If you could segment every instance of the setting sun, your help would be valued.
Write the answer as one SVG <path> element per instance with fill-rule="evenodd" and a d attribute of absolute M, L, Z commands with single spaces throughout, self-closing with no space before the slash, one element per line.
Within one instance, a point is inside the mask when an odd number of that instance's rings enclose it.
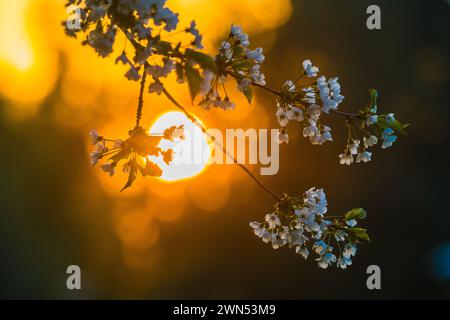
<path fill-rule="evenodd" d="M 149 133 L 155 135 L 162 133 L 166 129 L 172 126 L 177 126 L 184 125 L 185 139 L 176 142 L 172 142 L 167 140 L 162 140 L 158 146 L 164 150 L 171 148 L 175 151 L 174 160 L 168 166 L 161 158 L 149 156 L 163 171 L 160 179 L 167 181 L 175 181 L 196 176 L 204 170 L 207 165 L 211 155 L 211 149 L 209 145 L 208 140 L 199 127 L 195 125 L 181 112 L 168 112 L 159 117 L 150 128 Z"/>

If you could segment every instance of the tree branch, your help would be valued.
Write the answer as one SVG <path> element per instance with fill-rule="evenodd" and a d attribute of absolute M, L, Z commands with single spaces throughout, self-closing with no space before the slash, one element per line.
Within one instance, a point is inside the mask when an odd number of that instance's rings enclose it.
<path fill-rule="evenodd" d="M 229 153 L 223 145 L 218 142 L 214 140 L 214 142 L 221 148 L 223 153 L 231 159 L 232 159 L 234 164 L 238 165 L 253 181 L 273 198 L 279 202 L 282 198 L 266 186 L 260 181 L 251 172 L 247 167 L 240 163 L 238 161 L 233 155 Z M 202 132 L 206 134 L 209 138 L 213 138 L 204 126 L 196 120 L 194 116 L 193 116 L 180 104 L 178 102 L 166 89 L 164 86 L 162 91 L 169 100 L 188 117 L 189 121 L 190 120 L 202 130 Z"/>
<path fill-rule="evenodd" d="M 250 82 L 252 86 L 257 87 L 273 94 L 279 97 L 280 97 L 284 94 L 279 90 L 277 90 L 269 87 L 265 85 L 260 84 L 254 81 Z M 330 112 L 339 115 L 349 118 L 357 118 L 359 115 L 355 113 L 350 113 L 331 109 Z M 233 72 L 229 71 L 225 72 L 237 80 L 241 79 L 243 78 L 239 75 Z"/>

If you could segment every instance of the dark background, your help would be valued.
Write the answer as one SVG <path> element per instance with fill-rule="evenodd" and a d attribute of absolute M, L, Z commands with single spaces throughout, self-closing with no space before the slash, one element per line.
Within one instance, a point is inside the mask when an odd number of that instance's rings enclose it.
<path fill-rule="evenodd" d="M 87 161 L 85 133 L 61 128 L 50 120 L 59 94 L 58 88 L 45 102 L 39 114 L 25 123 L 11 124 L 3 114 L 5 101 L 0 102 L 0 220 L 0 297 L 7 298 L 271 298 L 279 299 L 342 298 L 390 299 L 395 298 L 450 298 L 450 213 L 448 209 L 449 176 L 448 161 L 449 136 L 450 6 L 446 1 L 401 1 L 323 0 L 319 1 L 292 1 L 294 7 L 292 17 L 279 31 L 277 42 L 266 55 L 265 72 L 270 84 L 276 85 L 296 76 L 292 71 L 291 56 L 296 55 L 299 64 L 304 57 L 311 57 L 326 75 L 339 74 L 346 98 L 344 106 L 347 110 L 356 110 L 368 101 L 368 88 L 376 88 L 380 91 L 379 112 L 394 112 L 400 120 L 411 124 L 407 136 L 401 137 L 391 150 L 374 150 L 373 161 L 366 165 L 340 166 L 336 160 L 345 142 L 342 119 L 329 118 L 336 142 L 317 149 L 299 136 L 282 148 L 280 172 L 276 177 L 262 177 L 273 189 L 295 194 L 314 186 L 323 186 L 327 192 L 330 212 L 341 212 L 361 205 L 369 214 L 365 222 L 373 242 L 360 248 L 352 267 L 347 271 L 319 269 L 311 258 L 306 262 L 286 248 L 275 251 L 259 242 L 249 231 L 248 221 L 258 219 L 270 210 L 271 203 L 249 182 L 234 186 L 227 206 L 215 214 L 198 214 L 199 209 L 190 204 L 180 223 L 159 225 L 160 238 L 156 249 L 162 253 L 149 270 L 137 272 L 126 268 L 121 261 L 120 245 L 112 231 L 107 217 L 111 210 L 110 198 L 101 188 Z M 70 293 L 65 287 L 65 268 L 70 264 L 79 264 L 82 269 L 83 291 Z M 369 31 L 366 27 L 366 7 L 377 3 L 382 9 L 382 30 Z M 382 273 L 382 290 L 369 291 L 366 287 L 366 267 L 373 264 L 379 265 Z M 265 108 L 273 108 L 271 97 L 259 92 Z M 254 44 L 264 43 L 265 34 L 253 35 Z M 237 201 L 241 194 L 251 190 L 251 195 L 245 202 Z M 91 186 L 81 193 L 79 185 Z M 80 214 L 90 219 L 77 219 Z"/>

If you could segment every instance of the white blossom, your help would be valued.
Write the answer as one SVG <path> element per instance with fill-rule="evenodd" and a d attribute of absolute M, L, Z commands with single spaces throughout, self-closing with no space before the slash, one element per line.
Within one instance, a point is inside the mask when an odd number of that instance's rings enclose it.
<path fill-rule="evenodd" d="M 301 88 L 304 93 L 304 95 L 302 99 L 301 98 L 302 102 L 304 102 L 310 104 L 315 104 L 316 102 L 316 93 L 314 89 L 315 88 L 309 87 L 305 88 Z"/>
<path fill-rule="evenodd" d="M 366 124 L 369 126 L 374 124 L 378 122 L 378 116 L 376 115 L 369 115 L 366 119 Z"/>
<path fill-rule="evenodd" d="M 279 106 L 277 109 L 276 114 L 276 116 L 281 127 L 284 127 L 288 125 L 289 121 L 288 115 L 285 109 Z"/>
<path fill-rule="evenodd" d="M 94 145 L 98 143 L 98 142 L 102 140 L 102 138 L 98 133 L 96 130 L 92 129 L 91 129 L 89 133 L 91 140 L 91 144 Z"/>
<path fill-rule="evenodd" d="M 394 113 L 390 113 L 386 115 L 385 118 L 388 123 L 392 123 L 395 122 L 395 118 Z"/>
<path fill-rule="evenodd" d="M 266 224 L 267 222 L 269 226 L 269 229 L 272 229 L 276 227 L 281 225 L 281 224 L 280 220 L 278 216 L 274 214 L 267 214 L 265 217 Z"/>
<path fill-rule="evenodd" d="M 337 260 L 337 266 L 342 269 L 345 270 L 349 266 L 352 264 L 352 260 L 346 257 L 342 256 Z"/>
<path fill-rule="evenodd" d="M 149 87 L 149 93 L 157 93 L 159 96 L 163 91 L 163 85 L 160 81 L 156 81 L 156 82 L 151 83 Z"/>
<path fill-rule="evenodd" d="M 397 136 L 393 134 L 395 133 L 394 132 L 392 128 L 385 128 L 382 134 L 382 140 L 383 140 L 382 144 L 382 148 L 384 149 L 392 146 L 393 143 L 397 140 Z"/>
<path fill-rule="evenodd" d="M 303 112 L 300 108 L 291 106 L 289 105 L 288 111 L 286 113 L 288 120 L 296 121 L 300 122 L 304 120 L 304 117 Z"/>
<path fill-rule="evenodd" d="M 358 224 L 357 223 L 356 219 L 349 219 L 351 220 L 347 220 L 346 223 L 349 227 L 354 227 Z"/>
<path fill-rule="evenodd" d="M 260 47 L 259 47 L 252 51 L 250 50 L 246 52 L 246 55 L 248 59 L 251 59 L 260 64 L 265 60 L 265 56 L 263 54 L 263 49 Z"/>
<path fill-rule="evenodd" d="M 318 260 L 318 265 L 320 268 L 327 269 L 332 263 L 336 262 L 336 256 L 330 252 L 327 252 L 322 256 L 316 259 L 317 262 Z"/>
<path fill-rule="evenodd" d="M 378 139 L 375 135 L 371 135 L 371 136 L 363 138 L 364 143 L 364 147 L 367 148 L 371 147 L 377 144 L 378 143 Z"/>
<path fill-rule="evenodd" d="M 110 176 L 113 176 L 115 172 L 115 168 L 116 164 L 114 163 L 106 163 L 102 165 L 101 164 L 101 169 L 105 172 L 109 173 Z"/>
<path fill-rule="evenodd" d="M 352 155 L 354 155 L 358 154 L 358 150 L 360 143 L 360 141 L 355 139 L 354 138 L 350 144 L 348 144 L 348 149 Z"/>
<path fill-rule="evenodd" d="M 317 77 L 318 71 L 319 73 L 319 68 L 314 66 L 310 60 L 304 60 L 303 63 L 303 67 L 307 76 L 310 77 Z"/>
<path fill-rule="evenodd" d="M 302 247 L 298 246 L 297 248 L 296 246 L 296 253 L 300 255 L 305 259 L 307 259 L 309 255 L 309 252 L 306 247 Z"/>
<path fill-rule="evenodd" d="M 239 42 L 239 44 L 245 47 L 249 46 L 249 39 L 247 34 L 243 32 L 242 28 L 239 26 L 233 25 L 231 30 L 231 34 L 234 39 Z"/>
<path fill-rule="evenodd" d="M 292 80 L 288 80 L 284 82 L 283 87 L 287 92 L 294 92 L 296 91 L 296 87 L 294 82 Z"/>
<path fill-rule="evenodd" d="M 359 152 L 356 158 L 356 161 L 357 163 L 362 162 L 367 162 L 371 161 L 371 157 L 372 153 L 367 151 Z"/>
<path fill-rule="evenodd" d="M 345 241 L 346 237 L 347 236 L 345 232 L 339 229 L 335 233 L 335 237 L 337 241 Z"/>
<path fill-rule="evenodd" d="M 317 254 L 322 256 L 323 255 L 330 249 L 330 246 L 325 243 L 324 241 L 320 240 L 314 243 L 312 248 Z"/>
<path fill-rule="evenodd" d="M 194 36 L 194 40 L 192 43 L 195 47 L 199 49 L 203 49 L 203 47 L 202 42 L 203 38 L 196 26 L 196 22 L 192 20 L 189 28 L 186 28 L 186 32 L 190 33 Z"/>
<path fill-rule="evenodd" d="M 131 67 L 125 75 L 127 78 L 127 79 L 136 81 L 140 79 L 140 76 L 138 70 L 133 66 L 131 66 Z"/>
<path fill-rule="evenodd" d="M 339 155 L 340 160 L 340 164 L 352 165 L 354 159 L 352 155 L 350 154 L 344 153 Z"/>
<path fill-rule="evenodd" d="M 280 130 L 274 138 L 274 141 L 280 144 L 284 143 L 288 144 L 289 142 L 289 135 L 284 131 Z"/>
<path fill-rule="evenodd" d="M 349 258 L 356 255 L 357 250 L 356 245 L 352 243 L 347 243 L 349 244 L 346 244 L 343 250 L 343 251 L 342 255 L 347 258 Z"/>

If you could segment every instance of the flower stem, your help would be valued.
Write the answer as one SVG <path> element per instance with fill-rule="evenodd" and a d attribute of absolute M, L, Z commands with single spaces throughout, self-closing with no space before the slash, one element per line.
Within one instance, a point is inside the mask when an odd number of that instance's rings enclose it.
<path fill-rule="evenodd" d="M 138 128 L 140 124 L 140 121 L 142 117 L 143 101 L 144 90 L 145 86 L 146 76 L 147 73 L 144 67 L 144 71 L 141 79 L 140 88 L 140 92 L 139 97 L 137 110 L 136 115 L 136 128 Z"/>
<path fill-rule="evenodd" d="M 265 191 L 273 198 L 279 202 L 282 198 L 278 195 L 256 178 L 247 167 L 240 163 L 238 161 L 233 155 L 229 153 L 223 145 L 215 140 L 213 141 L 221 148 L 223 153 L 231 159 L 233 160 L 234 164 L 238 165 L 255 183 Z M 162 91 L 167 98 L 179 109 L 187 116 L 190 121 L 199 127 L 202 131 L 204 133 L 210 138 L 212 138 L 211 134 L 207 130 L 202 124 L 195 119 L 195 117 L 188 112 L 185 107 L 178 103 L 178 101 L 167 91 L 165 87 L 163 87 Z"/>

